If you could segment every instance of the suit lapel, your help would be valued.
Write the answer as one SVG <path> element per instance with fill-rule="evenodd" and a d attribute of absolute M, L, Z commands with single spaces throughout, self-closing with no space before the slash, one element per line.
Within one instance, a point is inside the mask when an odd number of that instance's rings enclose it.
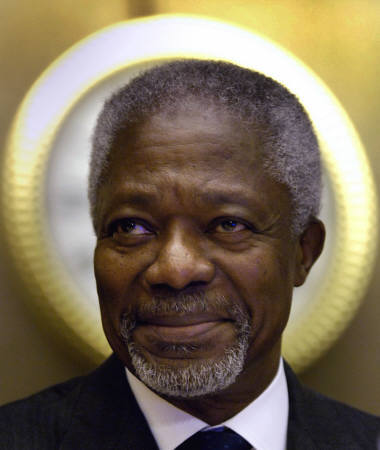
<path fill-rule="evenodd" d="M 88 376 L 83 384 L 73 409 L 71 423 L 59 450 L 70 450 L 74 449 L 89 450 L 101 449 L 118 450 L 158 450 L 157 446 L 144 417 L 136 402 L 127 382 L 123 366 L 114 355 L 94 372 Z"/>
<path fill-rule="evenodd" d="M 304 389 L 287 363 L 285 363 L 285 371 L 287 380 L 289 396 L 289 414 L 287 440 L 287 450 L 317 450 L 321 448 L 315 441 L 310 425 L 305 419 L 308 415 L 308 408 L 310 408 L 310 404 L 308 405 L 304 397 Z"/>
<path fill-rule="evenodd" d="M 312 440 L 310 436 L 307 431 L 301 428 L 293 421 L 289 421 L 288 427 L 287 442 L 287 450 L 317 450 L 322 447 L 316 447 L 315 443 Z"/>

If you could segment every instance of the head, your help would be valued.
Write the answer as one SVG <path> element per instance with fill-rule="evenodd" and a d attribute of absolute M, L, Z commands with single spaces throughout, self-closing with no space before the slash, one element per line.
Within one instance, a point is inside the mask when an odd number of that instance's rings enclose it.
<path fill-rule="evenodd" d="M 289 316 L 293 287 L 302 284 L 322 248 L 324 232 L 321 223 L 316 219 L 320 195 L 320 162 L 317 142 L 307 115 L 295 97 L 279 84 L 260 74 L 225 63 L 193 60 L 170 63 L 151 70 L 135 79 L 109 99 L 99 117 L 93 140 L 89 193 L 94 225 L 98 240 L 95 256 L 95 270 L 104 329 L 111 346 L 130 370 L 157 392 L 173 397 L 197 397 L 233 389 L 249 379 L 272 375 L 277 366 L 281 345 L 281 336 Z"/>
<path fill-rule="evenodd" d="M 226 111 L 245 129 L 252 131 L 260 142 L 263 158 L 263 168 L 271 178 L 287 186 L 292 200 L 292 226 L 295 234 L 300 234 L 311 217 L 318 217 L 321 193 L 321 165 L 318 143 L 310 121 L 298 99 L 279 83 L 257 72 L 219 61 L 184 60 L 162 65 L 145 72 L 109 98 L 99 116 L 93 139 L 93 147 L 90 167 L 89 186 L 89 199 L 93 222 L 96 228 L 96 210 L 98 190 L 107 176 L 107 170 L 114 143 L 121 132 L 139 123 L 149 116 L 162 112 L 175 115 L 178 107 L 185 107 L 188 102 L 203 100 L 204 104 Z"/>

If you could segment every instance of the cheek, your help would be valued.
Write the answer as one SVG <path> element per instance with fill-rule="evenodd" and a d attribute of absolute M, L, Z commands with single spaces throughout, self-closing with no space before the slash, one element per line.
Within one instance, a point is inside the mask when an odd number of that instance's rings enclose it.
<path fill-rule="evenodd" d="M 285 259 L 277 252 L 257 252 L 252 258 L 245 259 L 245 263 L 239 257 L 231 267 L 230 278 L 236 292 L 248 310 L 252 319 L 251 326 L 251 336 L 248 353 L 248 361 L 256 360 L 259 356 L 279 348 L 282 333 L 287 323 L 290 311 L 292 287 L 291 278 L 291 271 Z"/>
<path fill-rule="evenodd" d="M 233 286 L 234 291 L 248 310 L 252 318 L 253 331 L 254 333 L 265 330 L 274 330 L 277 328 L 282 329 L 285 325 L 287 321 L 289 313 L 293 286 L 291 266 L 288 259 L 284 253 L 275 250 L 269 251 L 265 248 L 256 248 L 249 256 L 241 254 L 233 257 L 221 269 L 228 277 Z"/>
<path fill-rule="evenodd" d="M 131 362 L 128 352 L 120 334 L 120 315 L 125 311 L 128 301 L 126 294 L 133 279 L 133 267 L 127 263 L 127 259 L 103 245 L 97 245 L 94 255 L 94 268 L 99 300 L 103 328 L 108 341 L 112 349 L 121 359 L 127 367 L 132 368 Z"/>
<path fill-rule="evenodd" d="M 271 323 L 282 322 L 287 319 L 289 312 L 291 301 L 293 286 L 291 272 L 289 265 L 289 261 L 284 260 L 279 254 L 275 254 L 272 258 L 257 258 L 253 265 L 249 275 L 251 281 L 250 288 L 253 295 L 253 301 L 258 303 L 258 307 L 262 310 L 263 318 L 268 326 Z"/>
<path fill-rule="evenodd" d="M 278 255 L 261 252 L 256 252 L 248 258 L 244 255 L 238 255 L 229 259 L 228 263 L 221 266 L 222 271 L 226 273 L 232 282 L 242 298 L 253 298 L 257 297 L 257 302 L 262 298 L 269 297 L 274 301 L 279 301 L 284 297 L 285 293 L 292 290 L 291 270 L 289 270 L 289 264 Z"/>
<path fill-rule="evenodd" d="M 100 306 L 102 314 L 119 317 L 120 312 L 125 307 L 126 297 L 136 273 L 136 267 L 134 267 L 132 258 L 128 258 L 106 247 L 98 246 L 95 251 L 94 258 L 94 269 Z"/>
<path fill-rule="evenodd" d="M 258 303 L 257 307 L 259 314 L 256 325 L 257 329 L 260 329 L 259 338 L 263 345 L 273 345 L 280 338 L 288 320 L 290 311 L 293 287 L 291 265 L 289 259 L 280 252 L 276 252 L 271 259 L 260 259 L 256 268 L 256 273 L 257 287 L 253 286 L 253 291 L 257 293 Z"/>

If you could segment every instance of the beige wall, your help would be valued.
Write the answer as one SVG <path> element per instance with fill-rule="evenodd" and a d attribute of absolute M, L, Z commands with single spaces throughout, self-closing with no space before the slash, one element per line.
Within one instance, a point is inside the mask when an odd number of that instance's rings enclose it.
<path fill-rule="evenodd" d="M 0 83 L 0 140 L 3 148 L 4 138 L 15 109 L 32 82 L 47 65 L 71 44 L 101 27 L 132 16 L 157 12 L 183 12 L 204 14 L 225 19 L 245 25 L 282 44 L 306 62 L 327 83 L 344 105 L 356 126 L 367 149 L 377 184 L 380 183 L 380 154 L 378 150 L 378 124 L 380 113 L 379 55 L 380 3 L 376 0 L 234 0 L 205 0 L 179 1 L 173 0 L 141 1 L 63 0 L 54 3 L 47 0 L 3 0 L 0 4 L 0 56 L 1 60 Z M 5 258 L 0 253 L 0 403 L 21 397 L 45 386 L 87 371 L 90 367 L 66 352 L 64 347 L 48 333 L 22 301 L 24 295 Z M 377 294 L 380 288 L 380 270 L 377 267 L 362 307 L 351 325 L 332 349 L 301 377 L 306 383 L 331 396 L 372 412 L 380 413 L 380 394 L 378 381 L 380 377 L 380 335 L 379 331 L 380 305 Z"/>

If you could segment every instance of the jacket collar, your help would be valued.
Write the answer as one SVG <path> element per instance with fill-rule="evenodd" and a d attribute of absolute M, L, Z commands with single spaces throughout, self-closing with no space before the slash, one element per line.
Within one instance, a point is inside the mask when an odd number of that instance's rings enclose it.
<path fill-rule="evenodd" d="M 308 414 L 311 404 L 305 400 L 305 389 L 301 384 L 292 370 L 289 365 L 285 361 L 285 372 L 287 380 L 289 397 L 289 413 L 288 422 L 287 445 L 287 450 L 294 450 L 298 449 L 303 450 L 317 450 L 321 448 L 320 443 L 316 444 L 312 436 L 313 434 L 310 428 L 310 424 L 305 418 Z"/>
<path fill-rule="evenodd" d="M 73 408 L 71 423 L 59 450 L 85 449 L 134 450 L 157 450 L 157 446 L 143 415 L 139 408 L 126 380 L 124 369 L 121 362 L 113 355 L 96 370 L 85 378 L 80 387 L 80 391 L 72 395 L 77 397 Z"/>

